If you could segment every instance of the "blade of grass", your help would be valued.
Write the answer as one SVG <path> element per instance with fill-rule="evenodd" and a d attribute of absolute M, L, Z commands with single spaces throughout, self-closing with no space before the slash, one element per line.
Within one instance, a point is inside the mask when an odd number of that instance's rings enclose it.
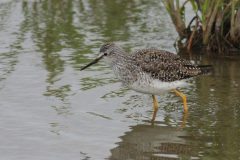
<path fill-rule="evenodd" d="M 219 5 L 221 2 L 221 0 L 217 0 L 217 2 L 215 4 L 214 9 L 208 22 L 208 23 L 205 35 L 203 40 L 203 44 L 205 45 L 208 44 L 210 35 L 211 35 L 212 27 L 213 24 L 216 17 L 217 12 L 219 7 Z"/>

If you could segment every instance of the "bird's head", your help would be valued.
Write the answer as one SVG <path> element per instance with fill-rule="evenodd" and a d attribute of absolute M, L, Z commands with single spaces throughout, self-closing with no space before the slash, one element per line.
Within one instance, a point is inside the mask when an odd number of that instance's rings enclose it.
<path fill-rule="evenodd" d="M 125 53 L 122 48 L 113 42 L 110 42 L 103 44 L 100 49 L 99 52 L 98 57 L 94 60 L 81 69 L 81 71 L 94 64 L 100 61 L 104 61 L 108 63 L 110 65 L 117 56 L 118 55 L 123 54 L 121 53 Z"/>

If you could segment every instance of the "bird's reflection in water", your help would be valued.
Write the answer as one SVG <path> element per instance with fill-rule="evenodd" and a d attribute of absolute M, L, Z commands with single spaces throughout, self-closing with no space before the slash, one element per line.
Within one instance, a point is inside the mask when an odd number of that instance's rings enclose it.
<path fill-rule="evenodd" d="M 126 132 L 124 136 L 120 137 L 123 141 L 116 144 L 119 146 L 111 150 L 112 155 L 108 159 L 119 159 L 123 160 L 128 159 L 135 159 L 139 160 L 144 159 L 178 159 L 182 157 L 198 157 L 198 153 L 196 150 L 197 146 L 195 142 L 185 138 L 189 136 L 186 130 L 182 127 L 177 128 L 169 126 L 166 122 L 152 121 L 146 121 L 145 120 L 146 124 L 139 124 L 135 126 L 131 126 L 131 132 Z M 181 125 L 186 125 L 186 113 L 183 117 L 183 121 Z"/>
<path fill-rule="evenodd" d="M 183 117 L 182 122 L 178 124 L 181 125 L 182 127 L 186 127 L 187 115 L 188 114 L 184 114 Z M 158 113 L 158 108 L 154 108 L 154 111 L 153 116 L 151 122 L 152 120 L 152 123 L 153 125 L 156 117 L 157 111 Z"/>

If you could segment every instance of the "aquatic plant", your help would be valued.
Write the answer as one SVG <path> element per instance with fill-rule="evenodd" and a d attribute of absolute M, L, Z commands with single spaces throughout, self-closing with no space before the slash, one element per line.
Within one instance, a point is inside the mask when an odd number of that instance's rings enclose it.
<path fill-rule="evenodd" d="M 186 38 L 185 45 L 188 49 L 193 47 L 204 46 L 208 50 L 216 50 L 220 53 L 226 50 L 228 54 L 231 51 L 240 51 L 240 11 L 239 7 L 240 5 L 240 1 L 238 0 L 186 0 L 180 7 L 179 0 L 174 1 L 172 0 L 165 0 L 165 5 L 167 10 L 178 33 L 179 33 L 180 39 Z M 189 1 L 192 5 L 192 7 L 195 12 L 194 16 L 186 28 L 185 21 L 185 6 Z M 192 26 L 192 23 L 195 19 L 195 26 Z"/>

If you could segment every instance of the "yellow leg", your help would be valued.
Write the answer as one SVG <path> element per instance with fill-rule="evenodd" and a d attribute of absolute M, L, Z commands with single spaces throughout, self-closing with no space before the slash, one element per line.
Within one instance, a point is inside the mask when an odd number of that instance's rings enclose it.
<path fill-rule="evenodd" d="M 181 125 L 181 127 L 186 127 L 187 115 L 188 114 L 184 114 L 183 117 L 183 122 L 177 124 Z M 178 127 L 175 129 L 180 129 Z"/>
<path fill-rule="evenodd" d="M 157 103 L 154 95 L 152 95 L 154 106 L 155 110 L 156 109 L 158 108 L 158 104 Z"/>
<path fill-rule="evenodd" d="M 154 95 L 152 95 L 154 106 L 154 112 L 152 120 L 153 122 L 155 120 L 156 114 L 158 110 L 158 104 L 157 103 Z"/>
<path fill-rule="evenodd" d="M 187 105 L 186 96 L 181 93 L 178 91 L 174 89 L 172 90 L 176 93 L 182 98 L 184 106 L 184 114 L 190 114 L 187 109 Z"/>
<path fill-rule="evenodd" d="M 183 117 L 183 122 L 181 123 L 178 124 L 182 126 L 182 127 L 186 127 L 187 114 L 184 114 Z"/>

